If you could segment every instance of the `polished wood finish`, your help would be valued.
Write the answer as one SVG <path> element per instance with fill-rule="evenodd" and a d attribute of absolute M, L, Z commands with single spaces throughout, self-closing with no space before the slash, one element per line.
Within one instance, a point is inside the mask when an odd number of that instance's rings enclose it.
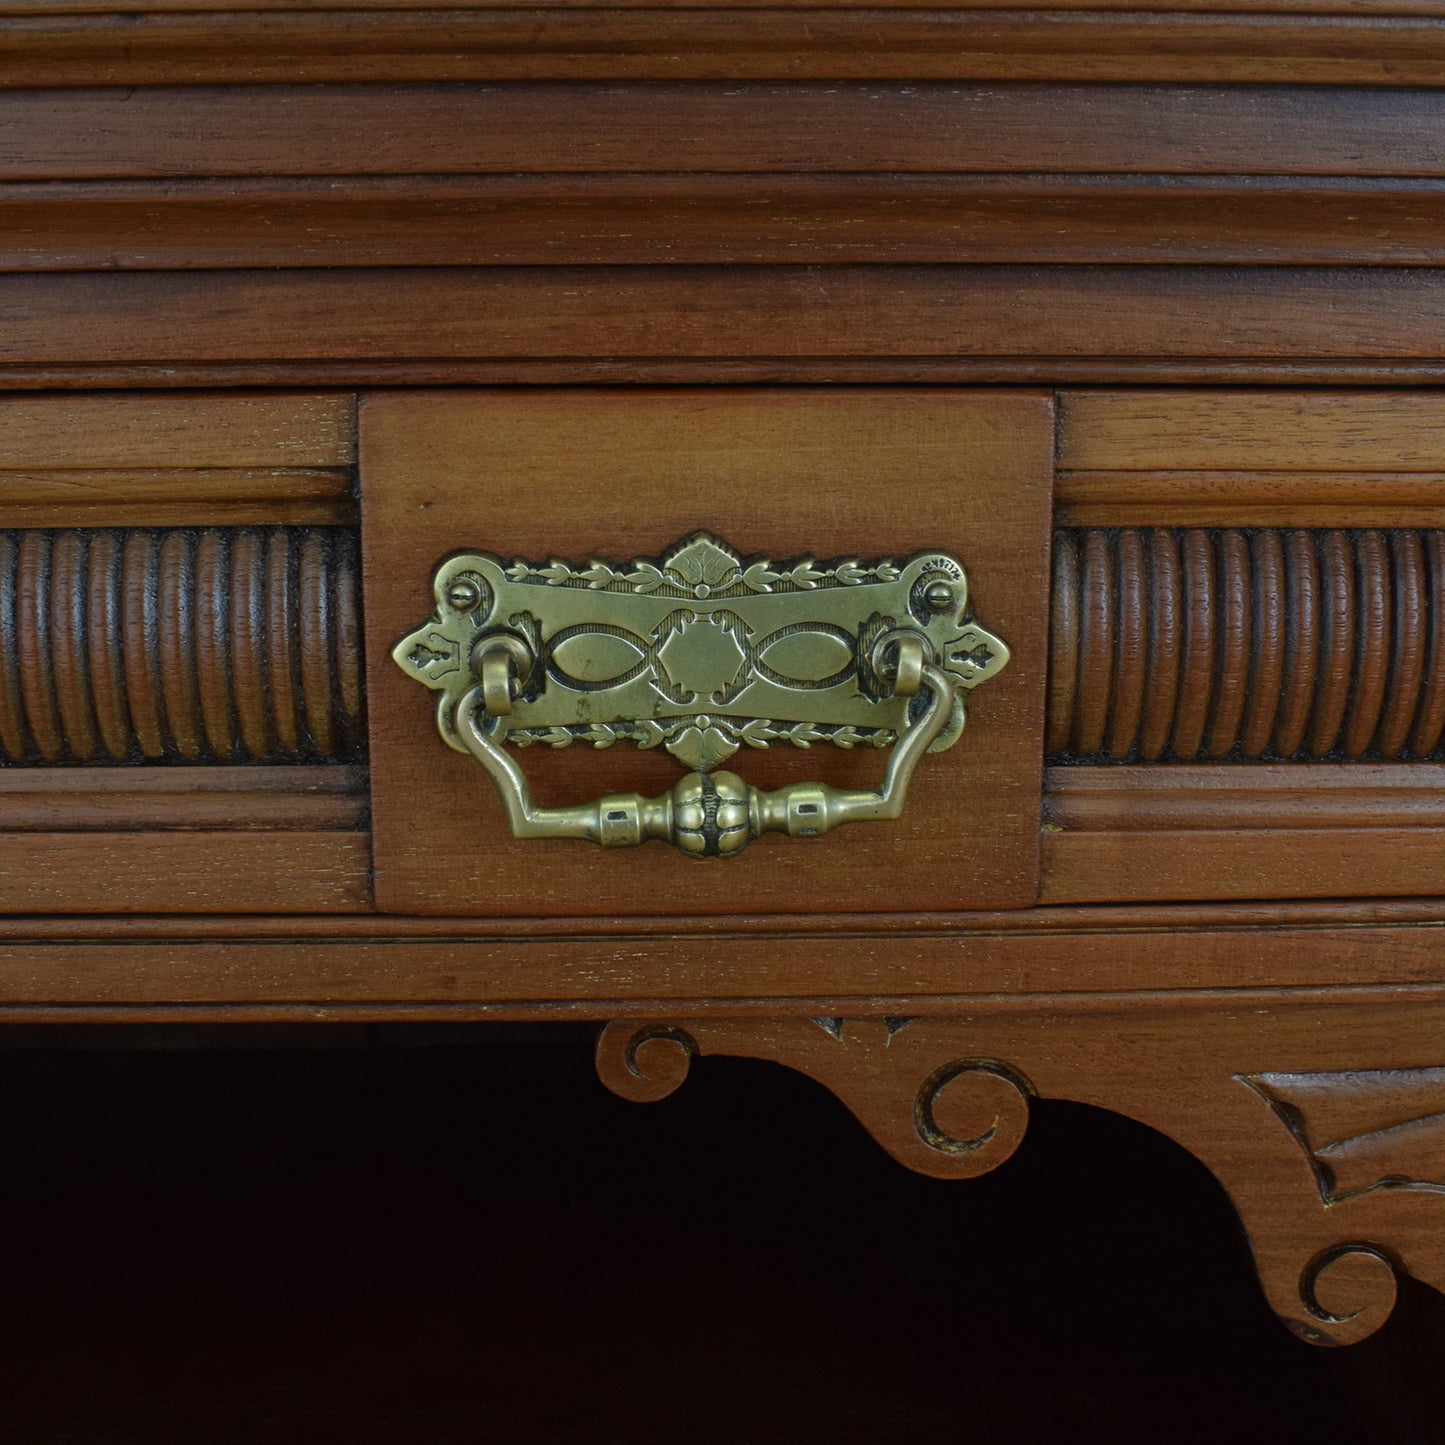
<path fill-rule="evenodd" d="M 709 392 L 451 393 L 366 396 L 360 416 L 377 903 L 386 910 L 495 916 L 534 913 L 539 884 L 558 915 L 588 915 L 602 896 L 621 912 L 670 913 L 681 896 L 696 913 L 732 913 L 743 895 L 754 909 L 787 910 L 1027 905 L 1036 895 L 1039 778 L 1052 413 L 1047 395 L 952 392 Z M 393 665 L 390 647 L 432 611 L 431 575 L 439 558 L 464 546 L 539 558 L 657 554 L 697 528 L 714 531 L 744 554 L 906 557 L 945 536 L 976 539 L 962 548 L 973 606 L 1009 645 L 1014 661 L 973 700 L 964 742 L 923 763 L 903 819 L 805 843 L 768 837 L 719 868 L 650 846 L 623 856 L 582 843 L 513 841 L 490 780 L 469 757 L 449 751 L 435 733 L 435 699 Z M 573 802 L 615 792 L 661 793 L 680 776 L 673 759 L 629 747 L 547 753 L 529 750 L 524 764 L 543 803 Z M 782 747 L 738 759 L 739 770 L 763 788 L 803 779 L 876 787 L 884 764 L 873 750 Z"/>
<path fill-rule="evenodd" d="M 821 278 L 810 267 L 366 268 L 336 270 L 89 273 L 0 277 L 0 303 L 9 318 L 0 346 L 0 365 L 133 364 L 170 358 L 183 364 L 274 359 L 360 361 L 379 353 L 399 360 L 610 357 L 792 358 L 1037 357 L 1309 358 L 1327 344 L 1342 358 L 1445 358 L 1445 276 L 1431 269 L 1278 268 L 1263 291 L 1251 271 L 1225 267 L 890 267 L 838 265 Z M 527 379 L 514 365 L 505 379 Z"/>
<path fill-rule="evenodd" d="M 1445 177 L 1445 96 L 1437 89 L 1350 89 L 1321 86 L 1146 86 L 1093 84 L 715 83 L 651 82 L 617 84 L 186 86 L 33 89 L 0 93 L 0 180 L 620 172 L 790 172 L 1251 174 L 1376 177 Z"/>
<path fill-rule="evenodd" d="M 267 527 L 106 531 L 0 531 L 0 756 L 11 763 L 336 760 L 358 755 L 363 745 L 360 599 L 355 537 L 349 529 Z"/>
<path fill-rule="evenodd" d="M 1445 820 L 1436 805 L 1444 779 L 1438 765 L 1348 766 L 1333 764 L 1052 768 L 1046 785 L 1041 902 L 1048 904 L 1155 900 L 1424 896 L 1445 891 Z"/>
<path fill-rule="evenodd" d="M 1023 1136 L 1034 1096 L 1074 1100 L 1124 1113 L 1173 1138 L 1205 1162 L 1229 1193 L 1251 1240 L 1262 1286 L 1282 1319 L 1306 1340 L 1337 1345 L 1355 1342 L 1375 1330 L 1395 1305 L 1395 1266 L 1445 1290 L 1445 1161 L 1440 1144 L 1445 1094 L 1439 994 L 1409 1001 L 1271 1000 L 1241 1014 L 1235 1000 L 1194 996 L 1169 1002 L 1137 999 L 1131 1007 L 1019 1009 L 1008 1001 L 979 1001 L 962 1019 L 780 1016 L 766 1021 L 663 1016 L 651 1024 L 614 1024 L 599 1040 L 598 1066 L 605 1083 L 626 1097 L 652 1101 L 677 1088 L 694 1056 L 733 1055 L 770 1059 L 801 1071 L 837 1093 L 885 1149 L 908 1166 L 942 1178 L 970 1178 L 1004 1163 Z"/>
<path fill-rule="evenodd" d="M 1281 759 L 1435 758 L 1445 729 L 1445 631 L 1437 621 L 1445 611 L 1445 533 L 1434 531 L 1128 529 L 1061 531 L 1055 537 L 1049 752 L 1057 759 L 1143 762 Z"/>
<path fill-rule="evenodd" d="M 0 768 L 0 831 L 116 831 L 132 829 L 211 830 L 219 828 L 360 831 L 366 824 L 366 777 L 364 768 L 341 765 L 319 766 L 292 765 L 271 767 L 195 767 L 180 771 L 158 767 L 92 768 L 57 773 L 49 768 Z"/>
<path fill-rule="evenodd" d="M 74 0 L 0 6 L 0 656 L 0 1019 L 616 1019 L 603 1068 L 624 1091 L 656 1093 L 693 1051 L 750 1054 L 799 1066 L 847 1098 L 897 1156 L 932 1173 L 968 1174 L 1007 1151 L 1035 1092 L 1124 1111 L 1177 1138 L 1217 1171 L 1247 1220 L 1271 1302 L 1309 1338 L 1345 1342 L 1374 1329 L 1392 1301 L 1387 1259 L 1439 1284 L 1442 930 L 1440 599 L 1445 528 L 1444 13 L 1436 0 L 1264 0 L 1054 4 L 651 4 L 154 0 L 139 12 Z M 747 548 L 859 552 L 955 545 L 973 570 L 980 614 L 1014 646 L 1015 664 L 979 696 L 959 750 L 925 762 L 903 826 L 708 867 L 645 848 L 628 857 L 503 839 L 487 780 L 435 738 L 429 705 L 385 655 L 429 607 L 428 573 L 448 548 L 631 555 L 703 525 Z M 540 787 L 570 798 L 649 760 L 628 755 L 534 757 Z M 362 770 L 357 544 L 365 550 L 372 762 Z M 861 772 L 879 761 L 813 752 L 792 762 Z"/>
<path fill-rule="evenodd" d="M 7 86 L 261 82 L 571 79 L 703 79 L 982 78 L 1009 80 L 1301 82 L 1371 85 L 1432 85 L 1445 78 L 1445 26 L 1424 16 L 1130 13 L 1049 8 L 1032 10 L 834 5 L 632 7 L 555 5 L 474 8 L 357 7 L 286 12 L 245 9 L 183 12 L 159 7 L 117 14 L 16 17 L 0 33 L 0 61 Z"/>
<path fill-rule="evenodd" d="M 323 266 L 878 263 L 1438 264 L 1445 254 L 1445 188 L 1439 180 L 1258 176 L 963 174 L 791 174 L 578 174 L 12 182 L 0 194 L 0 267 L 14 272 L 111 269 L 196 269 Z"/>
<path fill-rule="evenodd" d="M 354 913 L 370 907 L 369 840 L 365 830 L 257 829 L 222 826 L 214 829 L 64 832 L 22 831 L 0 835 L 0 913 L 59 912 L 121 914 L 189 913 L 214 910 L 224 913 Z"/>

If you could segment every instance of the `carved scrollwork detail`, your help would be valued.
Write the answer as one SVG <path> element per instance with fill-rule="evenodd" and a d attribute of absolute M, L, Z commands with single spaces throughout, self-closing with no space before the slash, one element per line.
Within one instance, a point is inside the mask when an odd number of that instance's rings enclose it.
<path fill-rule="evenodd" d="M 599 1077 L 615 1093 L 638 1102 L 655 1102 L 673 1093 L 687 1077 L 692 1059 L 698 1051 L 693 1038 L 683 1029 L 665 1026 L 651 1026 L 632 1031 L 621 1030 L 611 1037 L 620 1047 L 605 1049 L 598 1047 L 597 1058 Z"/>
<path fill-rule="evenodd" d="M 920 1137 L 932 1148 L 949 1155 L 962 1156 L 987 1151 L 994 1166 L 1013 1154 L 1026 1128 L 1032 1087 L 1016 1071 L 995 1060 L 969 1059 L 952 1062 L 934 1071 L 920 1089 L 914 1104 L 915 1126 Z"/>
<path fill-rule="evenodd" d="M 1382 1324 L 1392 1311 L 1399 1291 L 1395 1265 L 1380 1248 L 1367 1244 L 1346 1244 L 1335 1246 L 1312 1259 L 1301 1276 L 1300 1295 L 1307 1313 L 1307 1319 L 1286 1318 L 1286 1322 L 1294 1332 L 1311 1343 L 1343 1343 L 1366 1337 Z"/>
<path fill-rule="evenodd" d="M 907 1167 L 941 1178 L 971 1178 L 997 1167 L 1013 1153 L 1026 1131 L 1032 1087 L 1019 1072 L 991 1058 L 959 1058 L 937 1065 L 927 1047 L 911 1048 L 908 1018 L 859 1019 L 825 1018 L 774 1022 L 764 1036 L 746 1023 L 632 1028 L 612 1024 L 602 1034 L 597 1053 L 599 1075 L 613 1092 L 641 1102 L 664 1097 L 680 1084 L 695 1053 L 769 1058 L 811 1077 L 837 1094 L 885 1149 Z"/>
<path fill-rule="evenodd" d="M 1342 1345 L 1364 1339 L 1388 1317 L 1396 1298 L 1396 1270 L 1445 1290 L 1445 1065 L 1356 1067 L 1361 1040 L 1386 1041 L 1395 1058 L 1438 1058 L 1445 1025 L 1444 988 L 1404 1001 L 1386 997 L 1359 1004 L 1349 995 L 1292 999 L 1268 1009 L 1227 997 L 1164 1006 L 1144 997 L 1106 1007 L 1086 1001 L 971 1000 L 968 1015 L 730 1019 L 712 1017 L 609 1026 L 598 1045 L 599 1072 L 614 1091 L 636 1099 L 659 1098 L 680 1083 L 694 1054 L 757 1057 L 785 1064 L 832 1089 L 894 1158 L 920 1172 L 953 1179 L 981 1174 L 1006 1160 L 1022 1138 L 1034 1094 L 1120 1112 L 1172 1138 L 1209 1167 L 1232 1198 L 1249 1236 L 1266 1296 L 1287 1326 L 1312 1343 Z"/>

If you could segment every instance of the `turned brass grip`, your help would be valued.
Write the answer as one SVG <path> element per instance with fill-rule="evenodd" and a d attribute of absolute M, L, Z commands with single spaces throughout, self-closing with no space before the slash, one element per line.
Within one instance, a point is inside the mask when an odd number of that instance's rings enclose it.
<path fill-rule="evenodd" d="M 662 838 L 690 857 L 731 857 L 764 832 L 815 838 L 844 823 L 897 818 L 921 756 L 956 743 L 965 723 L 962 694 L 1006 665 L 1008 649 L 971 619 L 964 568 L 947 552 L 920 553 L 905 563 L 744 559 L 716 538 L 698 533 L 659 558 L 636 558 L 631 564 L 504 561 L 488 553 L 465 553 L 444 560 L 433 581 L 438 609 L 431 620 L 399 641 L 392 655 L 405 672 L 440 692 L 436 722 L 445 741 L 481 762 L 499 790 L 512 832 L 519 838 L 571 838 L 624 847 Z M 539 807 L 508 744 L 607 747 L 625 739 L 641 747 L 664 746 L 692 770 L 667 793 L 654 797 L 626 793 L 563 807 Z M 892 748 L 879 788 L 855 791 L 809 781 L 767 792 L 716 766 L 741 748 L 776 745 Z"/>

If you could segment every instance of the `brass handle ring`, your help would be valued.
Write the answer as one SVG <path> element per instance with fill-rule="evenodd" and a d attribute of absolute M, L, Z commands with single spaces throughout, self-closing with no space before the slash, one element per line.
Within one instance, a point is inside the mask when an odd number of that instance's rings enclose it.
<path fill-rule="evenodd" d="M 881 786 L 875 790 L 845 790 L 824 783 L 798 782 L 774 791 L 760 790 L 732 772 L 689 772 L 667 793 L 652 798 L 636 793 L 610 795 L 586 803 L 555 807 L 536 806 L 523 770 L 504 749 L 507 716 L 496 717 L 487 706 L 488 683 L 485 679 L 463 695 L 457 709 L 456 730 L 467 750 L 490 774 L 502 799 L 512 833 L 519 838 L 585 839 L 608 847 L 635 846 L 654 838 L 668 841 L 689 857 L 732 857 L 762 833 L 777 832 L 796 838 L 817 837 L 844 823 L 896 819 L 903 811 L 914 769 L 951 718 L 957 688 L 951 676 L 925 661 L 921 637 L 890 635 L 880 640 L 878 651 L 891 647 L 898 653 L 897 674 L 909 686 L 915 677 L 930 692 L 926 709 L 893 750 Z"/>

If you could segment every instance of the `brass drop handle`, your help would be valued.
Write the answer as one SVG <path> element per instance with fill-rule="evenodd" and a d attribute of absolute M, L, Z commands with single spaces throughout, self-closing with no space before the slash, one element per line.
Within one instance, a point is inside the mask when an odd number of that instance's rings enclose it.
<path fill-rule="evenodd" d="M 973 618 L 964 566 L 949 551 L 920 552 L 905 561 L 744 557 L 716 537 L 698 532 L 659 557 L 636 557 L 627 563 L 512 560 L 477 551 L 445 557 L 433 575 L 434 615 L 399 640 L 391 655 L 404 672 L 438 693 L 437 727 L 446 744 L 480 762 L 495 783 L 516 837 L 585 839 L 613 848 L 662 838 L 692 857 L 731 857 L 764 832 L 815 838 L 844 823 L 898 818 L 920 757 L 952 747 L 965 727 L 964 695 L 1006 666 L 1009 649 Z M 513 750 L 531 746 L 608 748 L 619 742 L 666 749 L 691 771 L 658 798 L 625 793 L 565 807 L 539 807 Z M 718 766 L 740 750 L 774 746 L 893 749 L 879 788 L 843 789 L 819 782 L 762 790 Z"/>
<path fill-rule="evenodd" d="M 502 800 L 515 837 L 585 839 L 608 847 L 635 846 L 654 838 L 668 841 L 689 857 L 732 857 L 762 833 L 779 832 L 795 838 L 817 837 L 845 823 L 895 819 L 902 813 L 916 764 L 942 732 L 952 714 L 957 689 L 952 678 L 925 660 L 922 636 L 891 634 L 879 640 L 876 651 L 895 653 L 896 660 L 886 664 L 901 686 L 929 691 L 927 708 L 893 750 L 879 789 L 847 791 L 824 783 L 798 782 L 774 791 L 760 790 L 733 772 L 689 772 L 667 793 L 652 798 L 632 792 L 556 808 L 535 805 L 524 772 L 502 747 L 516 673 L 516 653 L 503 647 L 484 648 L 479 659 L 482 681 L 465 693 L 458 704 L 456 731 L 467 750 L 490 773 Z M 506 698 L 500 717 L 488 701 L 505 690 Z"/>

